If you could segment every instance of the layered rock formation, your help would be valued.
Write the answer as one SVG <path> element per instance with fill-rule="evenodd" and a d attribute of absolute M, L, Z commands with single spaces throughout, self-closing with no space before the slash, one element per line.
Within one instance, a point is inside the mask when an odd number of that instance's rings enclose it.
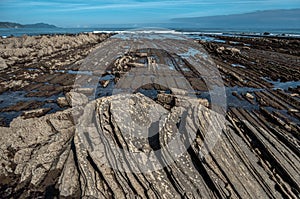
<path fill-rule="evenodd" d="M 91 68 L 80 68 L 81 59 L 93 49 L 98 48 L 97 37 L 101 41 L 108 35 L 76 35 L 77 39 L 85 38 L 82 45 L 68 36 L 36 37 L 36 40 L 58 41 L 65 39 L 70 42 L 70 49 L 60 50 L 54 44 L 48 44 L 55 49 L 52 53 L 38 56 L 39 44 L 35 42 L 32 47 L 21 44 L 10 47 L 14 41 L 23 41 L 25 37 L 0 41 L 9 49 L 33 48 L 37 50 L 25 58 L 2 48 L 1 53 L 12 53 L 3 58 L 6 69 L 0 71 L 0 125 L 5 127 L 0 127 L 0 197 L 7 198 L 70 197 L 115 198 L 299 198 L 300 191 L 299 92 L 297 85 L 299 74 L 297 70 L 298 49 L 294 46 L 298 41 L 288 41 L 265 39 L 226 38 L 226 43 L 199 42 L 205 47 L 217 64 L 225 85 L 228 109 L 225 116 L 212 110 L 212 101 L 208 96 L 208 87 L 187 58 L 197 46 L 198 41 L 185 48 L 182 53 L 177 54 L 154 48 L 143 48 L 117 57 L 115 52 L 126 44 L 110 48 L 112 43 L 107 42 L 102 49 L 86 62 L 94 63 Z M 184 96 L 188 91 L 171 88 L 189 82 L 197 99 Z M 153 71 L 164 75 L 164 86 L 157 84 L 140 84 L 153 79 Z M 128 88 L 138 93 L 112 95 L 112 85 L 121 90 Z M 91 101 L 90 96 L 94 91 L 90 84 L 96 79 L 99 98 Z M 99 64 L 100 55 L 114 58 L 111 63 Z M 160 42 L 166 47 L 185 44 L 180 39 L 171 45 L 168 41 Z M 208 58 L 202 50 L 197 52 L 200 58 Z M 291 82 L 275 82 L 276 78 L 285 78 Z M 287 45 L 282 51 L 280 42 Z M 204 72 L 210 68 L 203 64 Z M 176 74 L 185 78 L 173 78 Z M 78 83 L 87 83 L 80 88 Z"/>
<path fill-rule="evenodd" d="M 80 53 L 79 50 L 84 50 L 84 48 L 90 47 L 106 39 L 110 35 L 106 34 L 96 34 L 88 33 L 90 34 L 66 35 L 60 35 L 52 36 L 48 35 L 38 36 L 31 36 L 15 37 L 0 39 L 0 55 L 6 62 L 8 66 L 15 66 L 19 64 L 24 64 L 27 66 L 38 63 L 41 64 L 41 60 L 45 62 L 45 67 L 50 66 L 54 69 L 57 69 L 58 64 L 63 65 L 72 63 L 72 61 L 76 61 L 83 58 L 83 56 L 87 55 L 90 51 Z M 58 58 L 63 55 L 66 60 L 62 64 Z M 76 55 L 74 58 L 70 53 L 76 49 Z M 57 59 L 53 60 L 54 56 Z M 30 66 L 34 68 L 36 67 Z"/>
<path fill-rule="evenodd" d="M 259 118 L 247 112 L 239 110 L 233 110 L 227 117 L 227 123 L 219 115 L 190 99 L 183 97 L 174 97 L 183 103 L 178 103 L 169 111 L 140 93 L 132 95 L 117 95 L 92 101 L 83 108 L 78 107 L 39 118 L 27 119 L 18 118 L 13 121 L 10 128 L 1 127 L 1 162 L 0 166 L 1 178 L 1 197 L 15 197 L 62 196 L 104 198 L 183 198 L 273 198 L 286 197 L 295 198 L 299 197 L 299 149 L 296 140 L 292 142 L 286 142 L 275 134 L 276 130 L 271 127 L 260 124 Z M 201 156 L 203 144 L 207 135 L 207 126 L 212 125 L 217 126 L 224 122 L 225 126 L 209 154 Z M 157 128 L 159 136 L 136 137 L 136 130 L 134 126 L 138 124 L 145 127 L 150 128 L 151 118 L 160 121 Z M 196 118 L 189 113 L 183 117 L 183 111 L 190 107 L 189 103 L 198 104 Z M 123 123 L 124 117 L 132 110 L 133 124 Z M 174 149 L 170 144 L 179 132 L 180 138 Z M 80 116 L 75 127 L 71 116 L 75 113 Z M 173 156 L 175 150 L 188 145 L 178 156 Z M 189 144 L 185 145 L 192 133 L 195 133 L 195 138 Z M 175 131 L 181 123 L 186 123 L 185 128 Z M 151 153 L 157 159 L 144 159 L 141 157 L 151 157 Z M 121 109 L 127 103 L 127 109 Z"/>
<path fill-rule="evenodd" d="M 67 35 L 57 35 L 29 36 L 6 38 L 0 38 L 0 125 L 8 126 L 12 119 L 25 113 L 22 112 L 37 109 L 51 109 L 47 112 L 51 113 L 66 108 L 67 104 L 62 106 L 58 102 L 58 98 L 63 96 L 73 88 L 75 79 L 82 59 L 84 58 L 104 40 L 112 35 L 107 34 L 89 34 Z"/>

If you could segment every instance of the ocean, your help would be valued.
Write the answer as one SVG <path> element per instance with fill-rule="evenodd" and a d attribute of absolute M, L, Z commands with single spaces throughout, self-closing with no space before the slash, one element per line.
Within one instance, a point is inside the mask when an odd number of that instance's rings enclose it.
<path fill-rule="evenodd" d="M 146 30 L 152 29 L 157 30 L 161 29 L 165 31 L 170 31 L 170 33 L 175 33 L 173 32 L 181 33 L 189 35 L 204 34 L 216 34 L 239 35 L 263 35 L 267 32 L 271 36 L 279 36 L 296 37 L 300 37 L 300 29 L 280 29 L 248 28 L 235 29 L 219 28 L 200 28 L 169 25 L 170 26 L 164 25 L 164 28 L 156 28 L 163 26 L 158 26 L 154 28 L 147 27 Z M 127 26 L 129 27 L 123 26 L 117 27 L 116 25 L 111 27 L 83 28 L 0 28 L 0 36 L 3 37 L 13 36 L 18 37 L 25 35 L 34 36 L 34 35 L 53 34 L 74 34 L 92 32 L 120 33 L 126 31 L 137 30 L 135 29 L 143 30 L 143 26 Z"/>

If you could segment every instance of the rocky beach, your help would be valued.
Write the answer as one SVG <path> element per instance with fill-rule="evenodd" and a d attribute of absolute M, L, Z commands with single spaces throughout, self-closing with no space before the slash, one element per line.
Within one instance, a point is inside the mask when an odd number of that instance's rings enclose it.
<path fill-rule="evenodd" d="M 291 37 L 253 36 L 231 36 L 211 34 L 193 35 L 193 39 L 187 39 L 189 46 L 175 34 L 162 40 L 159 35 L 144 36 L 144 39 L 128 36 L 136 43 L 132 44 L 121 36 L 101 33 L 74 34 L 9 37 L 0 39 L 0 197 L 6 198 L 209 198 L 300 198 L 300 39 Z M 130 133 L 143 131 L 132 126 L 135 122 L 159 133 L 140 138 Z M 214 139 L 213 146 L 207 146 L 207 136 L 220 131 Z M 182 145 L 186 147 L 178 157 L 171 156 Z M 157 164 L 144 160 L 152 156 L 158 160 Z M 175 148 L 165 147 L 175 139 Z M 133 121 L 124 120 L 129 114 Z M 147 171 L 140 165 L 147 165 Z M 156 170 L 157 165 L 165 165 Z M 176 134 L 181 134 L 177 141 Z"/>

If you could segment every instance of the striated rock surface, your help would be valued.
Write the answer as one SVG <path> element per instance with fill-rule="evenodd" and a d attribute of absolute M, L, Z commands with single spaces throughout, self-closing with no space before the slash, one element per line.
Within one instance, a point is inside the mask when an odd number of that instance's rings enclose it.
<path fill-rule="evenodd" d="M 83 59 L 93 50 L 99 47 L 100 43 L 112 35 L 110 34 L 82 34 L 73 35 L 53 35 L 31 36 L 0 38 L 0 126 L 8 126 L 13 119 L 23 114 L 23 111 L 30 111 L 36 109 L 52 109 L 48 111 L 51 113 L 62 110 L 69 106 L 65 99 L 65 94 L 75 87 L 74 82 L 77 75 L 91 76 L 88 71 L 80 71 L 80 65 Z M 48 112 L 43 111 L 41 116 Z"/>
<path fill-rule="evenodd" d="M 1 56 L 0 58 L 0 70 L 6 69 L 8 67 L 5 61 Z"/>
<path fill-rule="evenodd" d="M 47 198 L 51 197 L 88 198 L 300 198 L 300 166 L 299 117 L 300 103 L 299 92 L 299 41 L 294 39 L 246 38 L 215 36 L 220 39 L 226 39 L 225 43 L 199 41 L 211 55 L 221 73 L 226 89 L 228 110 L 226 117 L 210 110 L 214 104 L 209 98 L 209 90 L 199 75 L 195 73 L 195 67 L 185 60 L 186 53 L 179 55 L 153 48 L 142 49 L 130 52 L 122 56 L 116 56 L 115 50 L 109 42 L 103 45 L 97 44 L 108 35 L 81 34 L 69 39 L 69 35 L 14 38 L 1 39 L 3 57 L 9 68 L 0 71 L 0 125 L 10 127 L 0 127 L 0 198 Z M 97 65 L 101 56 L 95 56 L 96 66 L 90 70 L 80 67 L 83 59 L 91 50 L 102 46 L 106 56 L 113 56 L 112 63 Z M 146 84 L 138 88 L 139 83 L 147 81 L 145 74 L 164 68 L 173 69 L 165 73 L 165 86 L 158 84 Z M 187 90 L 177 89 L 167 89 L 183 83 L 180 79 L 173 78 L 178 71 L 192 86 L 198 99 L 186 98 Z M 118 85 L 118 89 L 133 87 L 138 94 L 124 94 L 109 96 L 113 85 Z M 99 84 L 95 90 L 90 85 L 94 78 Z M 95 96 L 100 99 L 89 102 L 90 96 L 96 91 Z M 166 46 L 180 45 L 180 41 L 173 43 L 165 43 Z M 76 85 L 86 81 L 87 88 Z M 57 41 L 64 50 L 59 50 L 55 43 Z M 151 70 L 138 70 L 144 67 Z M 185 52 L 194 52 L 187 48 Z M 79 80 L 74 84 L 76 76 Z"/>
<path fill-rule="evenodd" d="M 0 169 L 1 183 L 1 197 L 6 198 L 15 197 L 13 198 L 36 197 L 40 195 L 48 194 L 48 190 L 52 196 L 54 187 L 50 187 L 56 184 L 57 179 L 60 175 L 61 170 L 63 169 L 70 152 L 71 144 L 74 134 L 74 127 L 72 122 L 70 119 L 70 113 L 67 111 L 60 113 L 52 114 L 39 118 L 24 119 L 20 117 L 16 118 L 11 124 L 10 128 L 0 127 L 1 136 L 0 140 L 1 144 L 0 149 L 0 158 L 1 164 Z"/>
<path fill-rule="evenodd" d="M 254 114 L 244 110 L 232 108 L 226 118 L 214 112 L 200 104 L 199 100 L 176 96 L 174 101 L 181 101 L 169 110 L 142 94 L 127 94 L 101 98 L 91 102 L 83 109 L 79 107 L 33 119 L 15 118 L 9 128 L 1 127 L 0 147 L 1 153 L 0 163 L 1 186 L 0 193 L 2 197 L 43 197 L 48 196 L 106 198 L 251 198 L 298 198 L 300 193 L 299 185 L 299 139 L 284 135 L 282 131 L 263 124 L 263 116 Z M 223 129 L 209 153 L 203 156 L 201 152 L 204 143 L 211 123 Z M 153 129 L 145 132 L 160 132 L 156 135 L 143 135 L 143 129 Z M 175 150 L 187 146 L 178 156 L 173 156 Z M 171 144 L 173 140 L 177 141 L 174 148 Z M 195 139 L 189 140 L 194 132 Z M 82 112 L 73 118 L 75 112 Z M 177 134 L 181 135 L 179 139 L 175 139 Z M 154 158 L 147 162 L 147 157 Z M 181 129 L 181 123 L 186 124 Z M 188 109 L 194 105 L 195 109 Z M 131 120 L 125 119 L 131 116 Z M 74 119 L 77 125 L 73 124 Z"/>
<path fill-rule="evenodd" d="M 48 56 L 52 54 L 58 53 L 61 51 L 66 51 L 70 50 L 74 48 L 79 48 L 85 45 L 98 43 L 108 37 L 104 34 L 96 34 L 88 33 L 90 34 L 67 35 L 63 35 L 49 36 L 45 35 L 41 36 L 28 36 L 24 35 L 23 37 L 18 37 L 4 38 L 0 39 L 0 56 L 3 58 L 8 60 L 9 65 L 16 62 L 21 61 L 23 62 L 32 58 L 41 58 L 45 56 Z"/>

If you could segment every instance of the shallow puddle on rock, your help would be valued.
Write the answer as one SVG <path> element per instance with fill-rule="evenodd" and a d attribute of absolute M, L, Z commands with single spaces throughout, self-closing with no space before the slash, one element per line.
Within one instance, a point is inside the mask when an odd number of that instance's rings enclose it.
<path fill-rule="evenodd" d="M 83 71 L 79 70 L 78 71 L 76 70 L 55 70 L 55 72 L 64 73 L 70 74 L 81 75 L 85 75 L 92 76 L 93 74 L 93 72 L 91 71 L 85 71 L 81 70 Z"/>
<path fill-rule="evenodd" d="M 231 64 L 232 67 L 237 67 L 246 69 L 246 66 L 244 66 L 240 64 Z"/>
<path fill-rule="evenodd" d="M 277 89 L 288 90 L 290 88 L 295 88 L 300 87 L 300 81 L 293 81 L 281 82 L 281 80 L 280 79 L 276 81 L 274 81 L 266 77 L 263 77 L 262 79 L 269 83 L 271 83 L 273 85 L 273 89 Z"/>
<path fill-rule="evenodd" d="M 59 107 L 56 103 L 57 98 L 60 97 L 64 96 L 62 92 L 56 95 L 55 95 L 48 97 L 26 97 L 26 95 L 30 92 L 24 91 L 9 91 L 2 93 L 0 96 L 0 118 L 4 118 L 4 122 L 7 127 L 13 119 L 21 115 L 25 110 L 17 111 L 9 111 L 3 112 L 4 109 L 15 105 L 22 102 L 36 101 L 37 103 L 40 102 L 45 102 L 45 104 L 38 108 L 51 108 L 51 110 L 47 113 L 53 113 L 60 110 L 64 110 L 63 109 Z M 29 109 L 25 109 L 27 110 L 31 110 L 30 107 Z"/>
<path fill-rule="evenodd" d="M 186 36 L 190 37 L 188 38 L 195 39 L 207 42 L 213 42 L 222 43 L 226 43 L 226 42 L 225 40 L 217 39 L 214 37 L 199 35 L 195 34 L 191 34 Z"/>

